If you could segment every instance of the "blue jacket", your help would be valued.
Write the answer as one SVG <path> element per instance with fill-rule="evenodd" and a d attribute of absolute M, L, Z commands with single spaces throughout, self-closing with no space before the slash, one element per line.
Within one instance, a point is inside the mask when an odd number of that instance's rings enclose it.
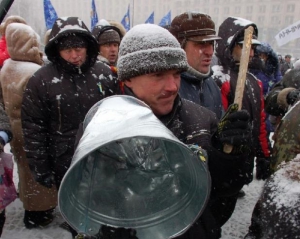
<path fill-rule="evenodd" d="M 182 98 L 186 99 L 202 106 L 214 112 L 219 120 L 223 114 L 223 108 L 221 98 L 220 90 L 216 83 L 212 77 L 212 73 L 208 74 L 209 75 L 204 75 L 197 71 L 189 67 L 188 71 L 181 74 L 181 84 L 179 93 Z"/>

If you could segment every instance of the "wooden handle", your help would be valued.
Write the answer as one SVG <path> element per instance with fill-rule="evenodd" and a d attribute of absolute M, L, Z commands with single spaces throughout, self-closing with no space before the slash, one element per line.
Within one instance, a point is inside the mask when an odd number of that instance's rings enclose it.
<path fill-rule="evenodd" d="M 234 103 L 238 104 L 238 110 L 241 110 L 242 106 L 242 102 L 244 91 L 248 66 L 251 47 L 252 43 L 253 28 L 254 27 L 250 26 L 246 29 L 245 30 L 244 35 L 244 39 L 242 52 L 240 62 L 239 70 L 236 88 L 235 94 Z M 232 152 L 233 146 L 228 144 L 224 144 L 223 148 L 223 152 L 228 153 Z"/>

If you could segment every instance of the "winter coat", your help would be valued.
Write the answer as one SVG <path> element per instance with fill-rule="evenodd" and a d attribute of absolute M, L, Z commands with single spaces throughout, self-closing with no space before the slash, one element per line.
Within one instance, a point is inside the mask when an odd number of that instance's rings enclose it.
<path fill-rule="evenodd" d="M 253 167 L 253 165 L 249 165 L 245 160 L 241 160 L 241 157 L 246 157 L 246 154 L 240 155 L 236 155 L 226 154 L 216 148 L 212 144 L 212 136 L 216 130 L 218 121 L 216 115 L 211 111 L 199 105 L 185 99 L 182 99 L 178 96 L 175 101 L 172 112 L 159 118 L 164 125 L 173 132 L 174 135 L 181 141 L 186 144 L 192 144 L 199 145 L 207 151 L 208 155 L 208 165 L 212 183 L 210 199 L 206 208 L 201 216 L 189 230 L 181 236 L 175 238 L 180 239 L 209 239 L 220 238 L 221 234 L 221 227 L 220 222 L 224 216 L 227 220 L 227 215 L 222 215 L 221 211 L 215 212 L 213 210 L 215 206 L 219 206 L 218 201 L 220 198 L 229 197 L 236 195 L 248 179 L 246 174 L 249 170 L 248 167 Z M 125 94 L 134 96 L 131 90 L 125 87 Z"/>
<path fill-rule="evenodd" d="M 70 165 L 74 149 L 75 136 L 80 123 L 83 122 L 85 116 L 89 109 L 97 102 L 105 97 L 112 95 L 117 84 L 112 77 L 110 68 L 100 62 L 96 62 L 98 51 L 97 42 L 82 21 L 74 16 L 69 18 L 57 19 L 52 29 L 49 41 L 45 49 L 48 58 L 51 62 L 40 69 L 30 78 L 24 94 L 22 108 L 22 117 L 23 129 L 25 140 L 26 153 L 31 169 L 36 176 L 54 174 L 56 181 L 59 187 L 62 178 Z M 60 41 L 60 38 L 69 34 L 75 34 L 84 37 L 88 43 L 87 50 L 87 59 L 79 68 L 65 61 L 61 58 L 57 49 L 56 43 Z"/>
<path fill-rule="evenodd" d="M 6 37 L 3 35 L 0 39 L 0 68 L 2 67 L 5 60 L 9 58 L 10 58 L 7 48 Z"/>
<path fill-rule="evenodd" d="M 281 74 L 284 76 L 287 72 L 289 69 L 293 69 L 293 66 L 291 62 L 290 63 L 285 61 L 284 61 L 281 66 L 281 70 L 280 68 L 281 72 Z"/>
<path fill-rule="evenodd" d="M 11 129 L 11 127 L 10 123 L 9 118 L 2 105 L 1 103 L 0 106 L 0 131 L 4 131 L 7 134 L 8 138 L 8 142 L 10 142 L 11 141 L 13 137 Z"/>
<path fill-rule="evenodd" d="M 225 111 L 230 104 L 234 103 L 234 98 L 237 82 L 239 67 L 231 55 L 233 47 L 235 46 L 235 42 L 248 26 L 254 26 L 254 34 L 257 35 L 257 28 L 255 24 L 247 20 L 235 17 L 228 17 L 220 26 L 218 35 L 222 38 L 218 43 L 216 49 L 216 54 L 221 64 L 218 68 L 221 72 L 215 75 L 224 75 L 216 79 L 218 81 L 222 80 L 223 81 L 218 83 L 221 84 L 221 88 L 222 100 Z M 253 152 L 256 157 L 269 157 L 270 153 L 265 122 L 264 101 L 262 90 L 262 83 L 257 80 L 255 76 L 248 72 L 247 71 L 244 93 L 242 103 L 242 109 L 247 110 L 250 115 L 250 119 L 252 123 L 252 146 Z M 248 173 L 252 175 L 252 170 Z"/>
<path fill-rule="evenodd" d="M 277 54 L 274 51 L 268 43 L 266 43 L 262 42 L 261 45 L 257 46 L 255 51 L 256 51 L 255 55 L 249 64 L 249 71 L 253 74 L 262 82 L 263 86 L 263 94 L 265 97 L 275 83 L 279 82 L 282 78 Z M 266 60 L 263 65 L 262 62 L 258 55 L 264 52 L 267 56 L 267 60 Z M 255 64 L 256 60 L 259 63 Z"/>
<path fill-rule="evenodd" d="M 287 102 L 287 98 L 286 98 L 289 92 L 296 89 L 300 89 L 300 69 L 293 69 L 284 75 L 282 80 L 276 84 L 275 84 L 273 88 L 269 93 L 266 98 L 265 105 L 265 109 L 268 114 L 276 116 L 283 116 L 287 111 L 289 107 L 289 106 Z"/>
<path fill-rule="evenodd" d="M 41 185 L 35 181 L 29 167 L 24 148 L 24 142 L 22 130 L 21 115 L 21 109 L 23 93 L 29 78 L 41 67 L 42 61 L 39 49 L 39 37 L 30 26 L 19 23 L 12 23 L 8 25 L 6 32 L 7 46 L 11 58 L 5 61 L 4 65 L 0 73 L 0 78 L 5 109 L 10 119 L 12 131 L 14 137 L 10 144 L 13 155 L 18 167 L 19 181 L 19 196 L 22 202 L 25 210 L 42 211 L 54 208 L 57 204 L 57 193 L 56 188 L 49 189 Z"/>
<path fill-rule="evenodd" d="M 245 238 L 246 239 L 278 239 L 288 238 L 299 239 L 300 237 L 300 191 L 300 178 L 299 174 L 300 168 L 300 158 L 299 155 L 294 158 L 289 158 L 290 161 L 280 167 L 266 182 L 261 195 L 254 209 L 251 220 L 251 224 L 249 228 L 249 232 Z M 281 150 L 287 152 L 285 145 Z M 299 115 L 299 111 L 295 114 Z M 299 139 L 298 144 L 299 146 Z"/>
<path fill-rule="evenodd" d="M 217 118 L 220 119 L 223 113 L 222 101 L 221 100 L 220 90 L 211 76 L 213 74 L 204 75 L 190 67 L 189 67 L 188 71 L 181 74 L 181 83 L 179 93 L 182 98 L 189 100 L 206 108 L 212 111 L 216 114 Z"/>

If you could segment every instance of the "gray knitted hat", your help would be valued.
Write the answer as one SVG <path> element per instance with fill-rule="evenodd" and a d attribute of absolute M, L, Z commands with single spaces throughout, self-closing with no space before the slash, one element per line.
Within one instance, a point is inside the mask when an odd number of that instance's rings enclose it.
<path fill-rule="evenodd" d="M 177 69 L 181 71 L 187 71 L 188 65 L 185 51 L 181 47 L 176 38 L 167 30 L 159 26 L 152 24 L 141 24 L 135 26 L 129 31 L 125 35 L 120 44 L 118 60 L 117 64 L 119 80 L 123 81 L 141 75 L 163 71 Z"/>

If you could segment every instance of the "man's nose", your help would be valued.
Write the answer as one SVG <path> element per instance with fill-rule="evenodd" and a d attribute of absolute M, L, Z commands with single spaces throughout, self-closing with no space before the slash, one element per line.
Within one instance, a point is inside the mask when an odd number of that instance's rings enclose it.
<path fill-rule="evenodd" d="M 179 86 L 178 79 L 173 75 L 171 74 L 166 77 L 167 78 L 166 83 L 166 90 L 171 91 L 178 91 Z"/>

